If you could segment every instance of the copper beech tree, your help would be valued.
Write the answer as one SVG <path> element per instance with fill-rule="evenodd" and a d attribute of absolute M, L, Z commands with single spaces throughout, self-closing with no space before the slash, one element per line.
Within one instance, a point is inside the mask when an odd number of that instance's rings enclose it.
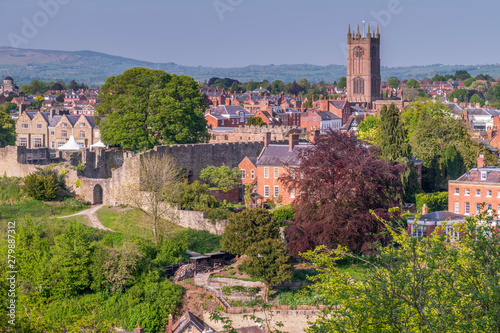
<path fill-rule="evenodd" d="M 388 236 L 379 234 L 385 229 L 371 211 L 385 219 L 391 219 L 390 207 L 400 207 L 403 190 L 400 178 L 401 166 L 393 166 L 377 156 L 372 148 L 357 139 L 355 135 L 338 131 L 328 131 L 326 135 L 320 135 L 312 145 L 299 151 L 299 167 L 289 169 L 289 174 L 279 180 L 291 189 L 295 189 L 296 197 L 295 201 L 296 213 L 294 221 L 290 223 L 287 233 L 289 248 L 294 254 L 313 249 L 317 246 L 324 245 L 330 248 L 342 245 L 357 253 L 369 252 L 374 242 L 387 242 Z"/>

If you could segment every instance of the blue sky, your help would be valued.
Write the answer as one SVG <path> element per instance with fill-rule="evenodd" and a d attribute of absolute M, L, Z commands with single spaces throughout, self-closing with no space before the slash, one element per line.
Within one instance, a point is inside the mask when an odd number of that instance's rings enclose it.
<path fill-rule="evenodd" d="M 345 43 L 348 24 L 355 25 L 363 21 L 381 24 L 382 39 L 382 66 L 403 66 L 437 64 L 492 64 L 500 62 L 500 50 L 498 20 L 500 5 L 498 0 L 355 0 L 348 1 L 328 0 L 145 0 L 141 1 L 123 0 L 0 0 L 0 46 L 13 46 L 13 39 L 22 48 L 61 50 L 90 50 L 154 62 L 174 62 L 182 65 L 224 67 L 243 66 L 255 64 L 297 64 L 305 63 L 321 65 L 345 63 Z M 34 24 L 37 31 L 26 34 L 25 23 Z M 44 14 L 44 6 L 51 15 Z"/>

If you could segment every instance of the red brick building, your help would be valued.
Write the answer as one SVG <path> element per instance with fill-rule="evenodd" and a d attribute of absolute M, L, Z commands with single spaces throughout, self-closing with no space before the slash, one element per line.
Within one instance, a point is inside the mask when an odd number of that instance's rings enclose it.
<path fill-rule="evenodd" d="M 335 130 L 339 130 L 342 126 L 342 119 L 333 113 L 329 111 L 307 111 L 301 115 L 301 122 L 300 126 L 306 129 L 307 132 L 313 132 L 319 130 L 323 133 L 330 128 Z"/>
<path fill-rule="evenodd" d="M 450 212 L 466 215 L 472 215 L 486 211 L 497 214 L 500 212 L 500 167 L 490 167 L 486 166 L 486 162 L 484 156 L 480 156 L 478 160 L 478 164 L 477 168 L 472 169 L 460 177 L 456 180 L 449 181 L 448 203 Z"/>
<path fill-rule="evenodd" d="M 207 111 L 205 115 L 205 119 L 207 120 L 208 126 L 211 129 L 219 127 L 240 127 L 245 126 L 248 122 L 248 118 L 255 116 L 246 110 L 239 106 L 231 105 L 221 105 L 216 107 L 212 107 Z"/>
<path fill-rule="evenodd" d="M 310 143 L 299 143 L 299 135 L 290 135 L 288 146 L 287 144 L 270 144 L 270 135 L 266 140 L 264 149 L 255 162 L 246 157 L 239 165 L 242 173 L 242 184 L 255 183 L 255 192 L 259 197 L 263 197 L 264 202 L 273 200 L 284 204 L 291 204 L 295 198 L 295 190 L 287 188 L 280 180 L 280 178 L 288 175 L 290 169 L 298 165 L 298 152 L 302 149 L 309 147 Z"/>

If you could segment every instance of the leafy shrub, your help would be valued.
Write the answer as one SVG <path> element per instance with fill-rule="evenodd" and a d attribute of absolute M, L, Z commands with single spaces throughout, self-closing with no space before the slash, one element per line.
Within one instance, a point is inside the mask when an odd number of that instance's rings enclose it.
<path fill-rule="evenodd" d="M 223 220 L 228 219 L 231 215 L 232 214 L 229 210 L 222 208 L 218 207 L 220 208 L 215 208 L 207 209 L 206 212 L 206 216 L 208 219 L 215 220 Z"/>
<path fill-rule="evenodd" d="M 60 189 L 57 179 L 52 175 L 48 176 L 42 174 L 32 173 L 26 177 L 25 176 L 24 182 L 25 184 L 23 188 L 24 192 L 35 199 L 38 200 L 50 201 L 55 199 L 59 195 Z"/>
<path fill-rule="evenodd" d="M 293 206 L 289 205 L 285 205 L 275 209 L 273 212 L 274 219 L 278 225 L 283 226 L 285 226 L 287 221 L 291 221 L 294 220 L 295 212 Z"/>
<path fill-rule="evenodd" d="M 20 179 L 12 177 L 4 177 L 6 176 L 0 178 L 0 202 L 17 203 L 23 201 L 24 194 L 22 192 L 22 188 L 20 184 Z"/>
<path fill-rule="evenodd" d="M 215 208 L 219 206 L 219 203 L 215 197 L 210 193 L 208 184 L 203 184 L 198 181 L 196 181 L 191 184 L 185 183 L 181 186 L 180 192 L 176 200 L 177 204 L 181 205 L 182 209 L 189 210 L 204 211 L 210 208 Z"/>
<path fill-rule="evenodd" d="M 435 193 L 424 193 L 416 195 L 416 201 L 417 211 L 421 211 L 423 204 L 426 204 L 428 208 L 428 212 L 443 211 L 448 210 L 448 192 L 437 192 Z"/>

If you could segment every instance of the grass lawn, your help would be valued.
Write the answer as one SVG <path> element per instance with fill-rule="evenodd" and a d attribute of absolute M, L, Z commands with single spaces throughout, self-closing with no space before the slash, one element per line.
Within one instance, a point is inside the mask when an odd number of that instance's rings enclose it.
<path fill-rule="evenodd" d="M 25 201 L 11 204 L 7 203 L 0 204 L 0 219 L 7 220 L 16 220 L 23 219 L 25 216 L 30 215 L 36 218 L 56 216 L 70 215 L 72 214 L 88 208 L 88 206 L 84 203 L 72 198 L 68 198 L 60 202 L 44 202 L 32 199 L 28 199 Z"/>
<path fill-rule="evenodd" d="M 139 238 L 152 240 L 154 239 L 153 232 L 151 228 L 151 219 L 144 213 L 136 209 L 131 208 L 109 207 L 103 207 L 95 213 L 103 225 L 117 232 L 123 233 L 126 238 Z M 162 220 L 161 225 L 164 230 L 169 233 L 183 230 L 183 228 L 171 222 Z"/>

